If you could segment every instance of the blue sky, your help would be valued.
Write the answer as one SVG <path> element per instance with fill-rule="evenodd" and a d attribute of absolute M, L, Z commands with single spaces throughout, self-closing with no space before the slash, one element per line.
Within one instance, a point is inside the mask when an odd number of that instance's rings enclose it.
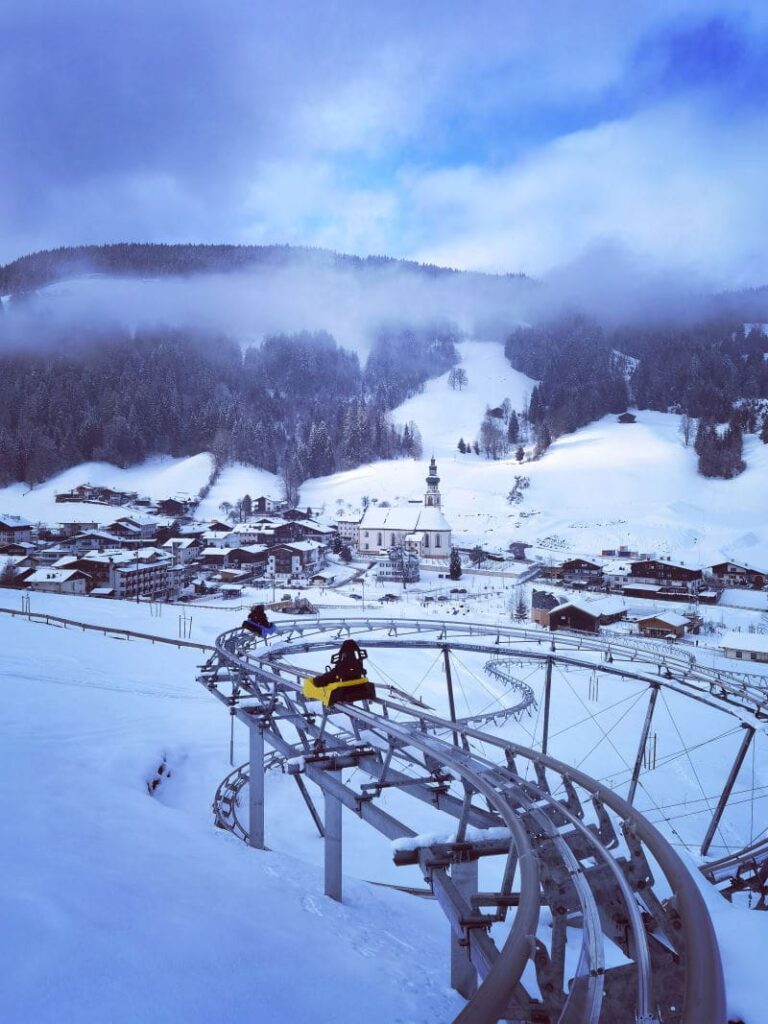
<path fill-rule="evenodd" d="M 700 0 L 626 3 L 562 0 L 327 2 L 244 3 L 240 0 L 23 0 L 6 0 L 0 25 L 0 260 L 54 245 L 126 240 L 302 243 L 361 253 L 383 253 L 470 268 L 544 275 L 573 264 L 590 266 L 596 252 L 605 251 L 719 287 L 768 282 L 768 220 L 763 165 L 768 155 L 768 11 L 765 4 Z"/>

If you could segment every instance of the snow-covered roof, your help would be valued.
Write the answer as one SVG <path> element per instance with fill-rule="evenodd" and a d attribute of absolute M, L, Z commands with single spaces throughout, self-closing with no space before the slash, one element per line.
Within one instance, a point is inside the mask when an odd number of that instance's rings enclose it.
<path fill-rule="evenodd" d="M 13 515 L 4 514 L 0 516 L 0 526 L 4 527 L 7 529 L 31 529 L 33 524 L 27 520 L 21 517 Z"/>
<path fill-rule="evenodd" d="M 402 531 L 409 533 L 420 531 L 442 531 L 449 532 L 451 528 L 440 508 L 415 504 L 391 507 L 369 506 L 359 526 L 365 530 L 379 530 Z"/>
<path fill-rule="evenodd" d="M 174 537 L 167 540 L 160 546 L 164 548 L 179 548 L 186 549 L 194 544 L 193 538 Z"/>
<path fill-rule="evenodd" d="M 757 653 L 768 654 L 768 633 L 757 633 L 737 632 L 726 633 L 721 639 L 718 645 L 720 649 L 728 649 L 739 650 L 752 653 Z"/>
<path fill-rule="evenodd" d="M 637 621 L 641 624 L 655 619 L 667 625 L 675 628 L 688 625 L 689 620 L 682 615 L 672 612 L 661 612 L 646 616 Z"/>
<path fill-rule="evenodd" d="M 203 557 L 210 556 L 222 557 L 228 556 L 234 549 L 213 546 L 215 547 L 205 547 L 201 553 Z"/>
<path fill-rule="evenodd" d="M 565 601 L 553 608 L 552 613 L 568 607 L 574 607 L 595 617 L 604 616 L 610 616 L 622 613 L 627 609 L 623 599 L 616 597 L 606 597 L 589 600 L 581 600 L 576 598 Z"/>
<path fill-rule="evenodd" d="M 301 541 L 297 541 L 285 542 L 279 546 L 293 550 L 309 552 L 318 550 L 322 547 L 318 542 L 309 540 L 305 540 Z"/>
<path fill-rule="evenodd" d="M 659 593 L 662 589 L 659 585 L 635 583 L 628 583 L 626 588 L 636 591 L 644 591 L 650 593 Z"/>
<path fill-rule="evenodd" d="M 78 577 L 85 577 L 86 574 L 78 570 L 57 568 L 46 568 L 37 570 L 29 577 L 26 582 L 30 584 L 48 582 L 62 583 Z"/>

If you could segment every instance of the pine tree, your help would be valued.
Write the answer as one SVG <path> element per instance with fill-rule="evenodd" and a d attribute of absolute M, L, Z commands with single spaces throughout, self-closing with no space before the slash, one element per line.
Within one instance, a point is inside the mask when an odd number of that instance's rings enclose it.
<path fill-rule="evenodd" d="M 460 438 L 457 446 L 460 453 L 465 454 L 467 449 L 467 447 L 463 439 L 464 438 Z"/>
<path fill-rule="evenodd" d="M 528 607 L 525 598 L 525 594 L 522 587 L 518 587 L 516 590 L 516 595 L 513 616 L 516 622 L 523 622 L 527 620 L 528 616 Z"/>
<path fill-rule="evenodd" d="M 507 438 L 511 446 L 517 444 L 519 440 L 519 422 L 516 413 L 512 411 L 509 417 L 507 429 Z"/>
<path fill-rule="evenodd" d="M 515 457 L 518 463 L 520 463 L 524 460 L 525 454 L 523 447 L 519 445 L 515 453 Z"/>
<path fill-rule="evenodd" d="M 452 547 L 450 555 L 449 572 L 450 579 L 455 580 L 459 580 L 462 575 L 462 568 L 460 554 L 456 547 Z"/>

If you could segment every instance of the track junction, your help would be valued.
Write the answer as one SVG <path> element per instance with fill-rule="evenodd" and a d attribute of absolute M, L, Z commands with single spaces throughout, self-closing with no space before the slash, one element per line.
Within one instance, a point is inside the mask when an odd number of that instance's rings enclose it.
<path fill-rule="evenodd" d="M 258 849 L 265 846 L 265 772 L 276 767 L 293 777 L 325 845 L 325 894 L 342 899 L 342 808 L 348 809 L 392 842 L 395 864 L 417 864 L 451 928 L 451 984 L 468 1000 L 456 1022 L 655 1024 L 723 1024 L 726 999 L 719 950 L 701 886 L 666 836 L 633 806 L 659 692 L 671 690 L 725 713 L 745 731 L 734 762 L 724 776 L 723 790 L 700 846 L 707 853 L 752 740 L 768 721 L 768 693 L 758 677 L 706 668 L 692 656 L 620 639 L 463 622 L 352 617 L 282 622 L 280 635 L 269 644 L 240 628 L 222 634 L 198 678 L 249 731 L 249 761 L 224 779 L 214 799 L 215 822 Z M 625 796 L 548 753 L 553 667 L 579 668 L 644 683 L 650 695 Z M 444 718 L 403 690 L 378 682 L 376 700 L 325 709 L 301 696 L 302 659 L 335 649 L 349 636 L 371 649 L 432 650 L 443 657 L 450 717 Z M 456 717 L 452 680 L 452 651 L 486 656 L 486 672 L 505 686 L 514 703 L 464 719 Z M 765 890 L 768 841 L 703 866 L 702 873 L 728 896 L 742 888 Z M 537 709 L 533 688 L 515 674 L 516 664 L 537 663 L 543 674 L 541 749 L 528 748 L 496 734 L 494 728 Z M 382 795 L 394 789 L 441 812 L 451 822 L 444 835 L 424 836 L 382 807 Z M 482 860 L 484 880 L 492 864 L 496 883 L 481 891 L 478 866 Z"/>

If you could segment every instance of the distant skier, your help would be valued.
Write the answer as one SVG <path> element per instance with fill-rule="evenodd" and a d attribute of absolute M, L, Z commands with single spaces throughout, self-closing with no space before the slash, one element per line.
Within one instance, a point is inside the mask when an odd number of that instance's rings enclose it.
<path fill-rule="evenodd" d="M 260 604 L 252 607 L 247 617 L 242 625 L 246 629 L 260 636 L 264 637 L 277 633 L 277 628 L 268 618 L 265 611 L 264 605 Z"/>

